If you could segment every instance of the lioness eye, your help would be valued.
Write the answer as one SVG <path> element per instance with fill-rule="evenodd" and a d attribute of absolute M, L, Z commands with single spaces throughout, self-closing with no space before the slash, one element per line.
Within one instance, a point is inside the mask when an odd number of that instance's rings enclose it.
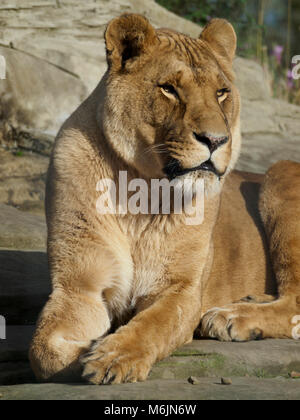
<path fill-rule="evenodd" d="M 160 86 L 162 90 L 165 94 L 175 96 L 173 97 L 179 98 L 179 96 L 175 88 L 171 85 L 164 85 Z"/>
<path fill-rule="evenodd" d="M 220 102 L 226 99 L 228 95 L 229 92 L 230 94 L 230 89 L 228 88 L 225 88 L 221 89 L 217 91 L 217 95 L 219 102 Z"/>

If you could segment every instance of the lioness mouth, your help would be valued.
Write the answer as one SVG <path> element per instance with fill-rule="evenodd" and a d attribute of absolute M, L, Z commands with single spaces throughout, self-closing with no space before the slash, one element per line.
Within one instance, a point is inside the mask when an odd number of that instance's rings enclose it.
<path fill-rule="evenodd" d="M 183 169 L 178 161 L 174 159 L 164 168 L 164 171 L 170 180 L 176 179 L 174 178 L 185 175 L 189 173 L 201 170 L 203 171 L 210 172 L 214 174 L 219 178 L 221 178 L 223 174 L 220 173 L 215 167 L 211 160 L 209 160 L 196 167 Z"/>

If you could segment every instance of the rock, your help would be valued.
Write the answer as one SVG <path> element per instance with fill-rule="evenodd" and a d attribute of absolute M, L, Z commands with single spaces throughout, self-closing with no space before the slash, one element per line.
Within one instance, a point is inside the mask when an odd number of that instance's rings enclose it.
<path fill-rule="evenodd" d="M 124 12 L 136 12 L 146 15 L 156 27 L 170 27 L 195 37 L 201 32 L 200 27 L 167 11 L 152 0 L 100 0 L 96 2 L 92 0 L 64 0 L 58 8 L 55 0 L 42 2 L 35 0 L 2 0 L 0 11 L 0 43 L 12 48 L 1 48 L 0 54 L 6 54 L 8 61 L 8 80 L 0 83 L 4 92 L 4 102 L 7 106 L 2 118 L 3 131 L 6 145 L 14 146 L 16 141 L 21 147 L 49 155 L 54 137 L 61 123 L 80 102 L 86 96 L 95 88 L 107 68 L 103 35 L 105 27 L 108 21 Z M 274 163 L 281 159 L 291 159 L 300 161 L 300 150 L 298 146 L 300 118 L 300 108 L 272 98 L 268 81 L 261 66 L 253 61 L 237 58 L 235 64 L 238 85 L 241 91 L 243 104 L 242 121 L 242 129 L 244 142 L 238 169 L 263 173 Z M 40 69 L 36 78 L 31 76 L 36 73 L 36 69 Z"/>
<path fill-rule="evenodd" d="M 37 154 L 23 152 L 15 154 L 0 149 L 0 203 L 6 204 L 17 208 L 23 211 L 28 211 L 39 214 L 43 216 L 44 212 L 45 184 L 48 162 L 47 158 Z"/>
<path fill-rule="evenodd" d="M 1 341 L 0 352 L 0 363 L 4 363 L 23 362 L 28 362 L 28 354 L 29 346 L 34 330 L 34 326 L 7 326 L 6 336 L 6 340 Z"/>
<path fill-rule="evenodd" d="M 299 348 L 300 343 L 292 340 L 268 340 L 250 343 L 224 343 L 207 340 L 196 341 L 178 350 L 169 358 L 155 366 L 149 379 L 143 383 L 131 384 L 109 387 L 100 387 L 89 386 L 81 383 L 64 385 L 58 384 L 35 385 L 35 379 L 29 365 L 28 358 L 28 348 L 34 330 L 33 326 L 7 326 L 7 340 L 1 342 L 0 349 L 0 392 L 4 399 L 63 400 L 89 399 L 102 400 L 162 400 L 243 399 L 251 400 L 260 399 L 276 399 L 285 400 L 300 399 L 299 386 L 298 382 L 281 377 L 293 369 L 300 369 Z M 222 384 L 231 386 L 220 387 L 220 377 L 222 377 Z M 169 373 L 167 379 L 165 373 L 167 368 Z"/>
<path fill-rule="evenodd" d="M 291 372 L 290 377 L 293 379 L 299 379 L 300 377 L 300 372 Z"/>
<path fill-rule="evenodd" d="M 240 90 L 241 96 L 249 101 L 262 101 L 270 99 L 271 92 L 263 70 L 261 66 L 257 63 L 251 60 L 246 59 L 237 57 L 234 63 L 234 68 L 237 76 L 236 81 L 237 85 Z"/>
<path fill-rule="evenodd" d="M 290 340 L 264 340 L 259 342 L 239 343 L 226 343 L 210 340 L 194 340 L 192 343 L 178 350 L 170 357 L 160 362 L 152 368 L 151 379 L 159 379 L 162 377 L 164 370 L 172 371 L 175 375 L 175 379 L 182 379 L 193 376 L 198 378 L 216 376 L 225 378 L 229 378 L 246 375 L 265 378 L 281 376 L 288 376 L 291 371 L 300 371 L 300 341 Z"/>
<path fill-rule="evenodd" d="M 28 362 L 27 363 L 21 362 L 16 362 L 14 363 L 1 363 L 0 380 L 0 384 L 3 385 L 26 384 L 24 383 L 36 383 L 36 381 L 33 373 Z"/>
<path fill-rule="evenodd" d="M 8 325 L 15 324 L 34 324 L 39 313 L 46 301 L 50 293 L 50 283 L 48 271 L 47 258 L 45 250 L 46 244 L 46 227 L 44 217 L 37 215 L 26 214 L 6 205 L 0 204 L 0 305 L 1 315 L 5 317 Z"/>
<path fill-rule="evenodd" d="M 13 136 L 14 140 L 15 140 L 18 147 L 23 150 L 28 150 L 28 151 L 37 153 L 41 155 L 50 157 L 52 152 L 54 140 L 55 136 L 46 134 L 41 131 L 35 130 L 28 128 L 27 131 L 22 131 L 18 130 Z M 54 127 L 53 133 L 56 132 L 56 128 Z"/>
<path fill-rule="evenodd" d="M 221 384 L 227 386 L 232 385 L 232 380 L 228 378 L 221 378 Z"/>
<path fill-rule="evenodd" d="M 242 99 L 242 124 L 243 144 L 241 156 L 236 169 L 252 172 L 263 173 L 273 164 L 280 160 L 295 160 L 300 162 L 299 134 L 300 132 L 300 107 L 272 98 L 268 85 L 268 81 L 261 66 L 250 60 L 238 58 L 235 61 L 235 68 L 237 75 L 237 84 L 240 90 Z"/>
<path fill-rule="evenodd" d="M 86 96 L 86 91 L 81 81 L 76 77 L 43 60 L 36 58 L 29 54 L 4 47 L 0 47 L 0 55 L 6 59 L 7 73 L 6 80 L 1 81 L 0 86 L 1 134 L 0 143 L 13 147 L 17 144 L 24 147 L 49 155 L 54 137 L 64 120 L 73 112 Z"/>
<path fill-rule="evenodd" d="M 200 382 L 198 379 L 192 376 L 191 375 L 188 379 L 188 382 L 193 385 L 198 385 Z"/>
<path fill-rule="evenodd" d="M 300 161 L 299 135 L 300 131 L 300 107 L 286 103 L 286 102 L 269 98 L 264 101 L 250 101 L 243 98 L 242 117 L 242 122 L 243 144 L 241 156 L 236 169 L 252 172 L 263 173 L 273 164 L 281 160 L 289 160 Z"/>
<path fill-rule="evenodd" d="M 182 18 L 170 12 L 156 3 L 155 1 L 151 0 L 131 0 L 131 12 L 136 12 L 144 15 L 157 27 L 169 27 L 177 30 L 182 33 L 186 33 L 195 38 L 199 37 L 201 29 L 198 25 L 192 22 Z"/>
<path fill-rule="evenodd" d="M 142 383 L 95 387 L 87 385 L 39 384 L 29 384 L 14 386 L 1 386 L 0 391 L 3 395 L 3 400 L 105 400 L 110 402 L 105 404 L 106 407 L 111 407 L 114 400 L 128 400 L 132 401 L 141 400 L 198 400 L 196 401 L 208 400 L 300 400 L 299 384 L 294 381 L 286 379 L 273 379 L 239 378 L 235 378 L 235 385 L 230 387 L 221 387 L 217 378 L 203 378 L 201 381 L 201 386 L 191 386 L 184 380 L 155 380 Z M 155 404 L 151 406 L 155 409 Z M 196 405 L 192 403 L 187 405 Z"/>
<path fill-rule="evenodd" d="M 300 343 L 292 340 L 265 340 L 260 342 L 240 343 L 224 343 L 207 340 L 196 340 L 190 345 L 180 348 L 170 357 L 156 364 L 153 368 L 149 380 L 184 380 L 190 383 L 199 381 L 206 377 L 233 378 L 237 377 L 274 378 L 281 376 L 288 377 L 292 371 L 298 372 L 300 365 Z M 7 325 L 7 340 L 1 341 L 0 352 L 0 363 L 27 362 L 29 344 L 34 330 L 33 326 L 20 325 L 16 326 Z"/>
<path fill-rule="evenodd" d="M 287 377 L 293 368 L 298 370 L 300 365 L 299 344 L 291 340 L 268 340 L 257 343 L 246 343 L 242 346 L 238 343 L 227 343 L 213 342 L 209 340 L 202 340 L 192 342 L 193 354 L 188 351 L 189 347 L 184 347 L 178 350 L 170 357 L 156 364 L 153 368 L 149 380 L 186 380 L 189 376 L 188 383 L 199 381 L 206 377 L 232 378 L 241 377 L 252 377 L 264 379 L 282 376 Z M 0 362 L 4 363 L 23 362 L 27 361 L 28 346 L 33 332 L 33 326 L 7 326 L 7 340 L 0 344 Z M 270 354 L 270 360 L 268 360 L 268 354 Z"/>
<path fill-rule="evenodd" d="M 201 33 L 198 25 L 181 18 L 169 12 L 152 0 L 101 0 L 96 2 L 92 0 L 64 0 L 60 8 L 56 7 L 55 1 L 45 3 L 44 8 L 39 1 L 27 1 L 27 8 L 20 1 L 13 11 L 6 9 L 4 5 L 0 10 L 0 18 L 4 23 L 0 37 L 1 42 L 6 45 L 13 43 L 14 48 L 33 54 L 37 57 L 52 63 L 56 66 L 80 77 L 89 93 L 95 88 L 106 68 L 106 61 L 103 36 L 105 28 L 108 22 L 122 13 L 131 12 L 139 13 L 147 16 L 156 27 L 170 26 L 183 32 L 187 32 L 196 37 Z M 12 5 L 9 0 L 8 5 Z"/>
<path fill-rule="evenodd" d="M 49 156 L 51 152 L 54 139 L 61 125 L 83 100 L 98 84 L 107 67 L 103 34 L 108 21 L 124 12 L 135 12 L 147 15 L 156 26 L 164 26 L 166 22 L 182 31 L 191 31 L 196 37 L 200 32 L 199 27 L 169 12 L 151 0 L 128 0 L 94 1 L 66 0 L 58 8 L 55 1 L 43 2 L 31 0 L 14 2 L 2 0 L 0 11 L 0 54 L 5 58 L 7 66 L 7 79 L 0 84 L 0 144 L 13 148 L 17 146 Z"/>
<path fill-rule="evenodd" d="M 34 383 L 35 379 L 30 367 L 28 360 L 28 351 L 30 342 L 33 334 L 34 328 L 33 326 L 7 326 L 6 336 L 6 340 L 1 341 L 0 346 L 0 385 L 11 385 L 25 383 Z"/>
<path fill-rule="evenodd" d="M 46 231 L 45 218 L 41 216 L 28 214 L 22 212 L 12 207 L 0 203 L 0 248 L 15 249 L 22 250 L 20 249 L 35 250 L 44 250 L 46 246 Z"/>
<path fill-rule="evenodd" d="M 26 251 L 4 250 L 0 250 L 0 305 L 1 315 L 4 316 L 8 325 L 30 325 L 35 324 L 39 313 L 45 304 L 51 292 L 51 287 L 48 270 L 47 260 L 47 256 L 45 252 Z"/>

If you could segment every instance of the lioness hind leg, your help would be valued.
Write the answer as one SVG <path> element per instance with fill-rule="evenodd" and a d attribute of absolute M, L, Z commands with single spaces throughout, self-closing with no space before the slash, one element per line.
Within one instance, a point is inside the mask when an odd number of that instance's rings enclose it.
<path fill-rule="evenodd" d="M 213 308 L 205 314 L 201 322 L 201 335 L 215 338 L 225 341 L 245 341 L 266 338 L 294 338 L 295 321 L 300 315 L 300 164 L 289 162 L 280 162 L 272 167 L 267 174 L 261 193 L 260 208 L 262 217 L 269 240 L 270 252 L 278 286 L 278 299 L 259 297 L 245 298 L 242 302 L 230 305 L 223 308 Z"/>
<path fill-rule="evenodd" d="M 289 296 L 296 296 L 300 295 L 300 164 L 291 162 L 283 161 L 273 166 L 267 174 L 261 195 L 260 208 L 266 231 L 269 238 L 271 257 L 278 284 L 279 293 L 280 297 Z"/>

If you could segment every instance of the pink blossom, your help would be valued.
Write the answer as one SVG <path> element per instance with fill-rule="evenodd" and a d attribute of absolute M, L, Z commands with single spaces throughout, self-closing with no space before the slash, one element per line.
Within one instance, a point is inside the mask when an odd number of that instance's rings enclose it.
<path fill-rule="evenodd" d="M 293 73 L 292 70 L 288 70 L 287 73 L 287 86 L 289 89 L 293 89 L 294 85 Z"/>
<path fill-rule="evenodd" d="M 280 65 L 282 60 L 283 50 L 284 52 L 284 47 L 279 45 L 276 45 L 273 49 L 273 54 L 276 59 L 278 64 Z"/>

